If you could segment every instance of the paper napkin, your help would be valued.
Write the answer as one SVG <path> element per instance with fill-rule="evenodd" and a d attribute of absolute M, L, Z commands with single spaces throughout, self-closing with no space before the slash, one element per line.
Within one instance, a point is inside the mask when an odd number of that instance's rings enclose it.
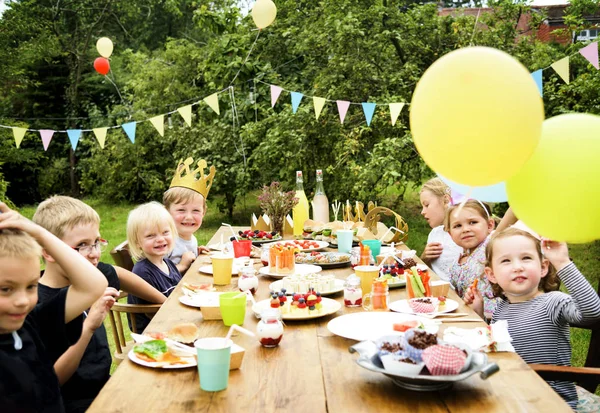
<path fill-rule="evenodd" d="M 443 341 L 450 344 L 461 343 L 467 345 L 474 351 L 493 352 L 516 352 L 511 343 L 512 339 L 508 331 L 508 324 L 506 320 L 501 320 L 487 327 L 480 327 L 469 329 L 453 327 L 449 327 L 444 330 Z"/>

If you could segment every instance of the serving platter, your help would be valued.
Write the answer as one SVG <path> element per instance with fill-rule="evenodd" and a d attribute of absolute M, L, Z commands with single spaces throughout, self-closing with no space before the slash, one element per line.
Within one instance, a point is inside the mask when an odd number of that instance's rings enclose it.
<path fill-rule="evenodd" d="M 330 320 L 327 326 L 328 330 L 332 333 L 339 336 L 357 341 L 374 340 L 382 336 L 389 335 L 400 335 L 404 334 L 394 330 L 394 324 L 410 321 L 419 321 L 423 326 L 425 331 L 431 334 L 436 334 L 439 329 L 440 322 L 434 320 L 407 314 L 388 312 L 360 312 L 343 315 Z"/>
<path fill-rule="evenodd" d="M 322 308 L 320 311 L 314 310 L 308 313 L 282 313 L 282 320 L 304 320 L 324 317 L 335 313 L 340 310 L 341 304 L 337 301 L 323 297 L 321 302 Z M 258 302 L 253 305 L 252 309 L 256 317 L 260 317 L 261 311 L 267 308 L 270 308 L 270 299 L 266 299 Z"/>
<path fill-rule="evenodd" d="M 477 373 L 484 380 L 499 371 L 499 366 L 495 363 L 488 363 L 487 354 L 476 352 L 472 353 L 471 363 L 465 371 L 456 375 L 449 375 L 431 376 L 425 368 L 420 374 L 400 374 L 385 370 L 379 356 L 379 351 L 375 342 L 368 340 L 354 345 L 349 348 L 350 353 L 359 353 L 359 358 L 355 361 L 361 367 L 371 371 L 383 374 L 392 379 L 394 383 L 400 387 L 416 391 L 437 391 L 451 387 L 455 383 L 461 381 Z"/>
<path fill-rule="evenodd" d="M 401 313 L 410 314 L 414 314 L 419 315 L 411 309 L 407 299 L 392 302 L 389 306 L 390 310 Z M 440 310 L 436 304 L 437 311 L 432 312 L 426 314 L 433 316 L 440 314 L 448 313 L 454 311 L 459 307 L 459 303 L 457 301 L 450 299 L 446 299 L 446 304 L 443 309 Z"/>
<path fill-rule="evenodd" d="M 288 240 L 286 241 L 281 241 L 273 243 L 272 245 L 282 245 L 284 246 L 293 244 L 302 252 L 306 252 L 319 251 L 324 249 L 328 247 L 330 243 L 323 241 L 310 241 L 309 239 L 309 242 L 318 244 L 315 246 L 308 248 L 302 248 L 299 243 L 301 243 L 304 241 Z"/>
<path fill-rule="evenodd" d="M 302 253 L 296 254 L 295 259 L 296 264 L 309 264 L 318 265 L 325 268 L 335 268 L 342 267 L 346 266 L 350 264 L 350 254 L 335 252 L 312 252 L 318 255 L 308 255 L 308 253 Z"/>
<path fill-rule="evenodd" d="M 343 291 L 345 281 L 340 279 L 334 279 L 335 285 L 334 290 L 323 291 L 319 291 L 322 296 L 326 296 L 333 295 L 342 291 Z M 269 287 L 271 291 L 280 291 L 283 287 L 283 280 L 279 280 L 270 284 Z M 286 291 L 286 295 L 291 295 L 295 293 L 295 291 Z"/>
<path fill-rule="evenodd" d="M 321 272 L 322 268 L 320 266 L 308 264 L 295 264 L 294 272 L 285 274 L 282 274 L 271 272 L 270 267 L 266 266 L 259 269 L 259 273 L 263 275 L 269 276 L 273 278 L 284 278 L 291 275 L 302 275 L 313 274 Z"/>

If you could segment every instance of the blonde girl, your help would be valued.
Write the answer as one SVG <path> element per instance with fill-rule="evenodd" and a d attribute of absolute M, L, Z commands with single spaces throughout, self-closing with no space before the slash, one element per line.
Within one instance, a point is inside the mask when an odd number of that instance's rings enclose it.
<path fill-rule="evenodd" d="M 513 227 L 493 235 L 487 247 L 485 272 L 496 293 L 501 299 L 493 314 L 492 321 L 506 320 L 517 353 L 528 363 L 548 364 L 570 366 L 571 358 L 570 333 L 569 325 L 592 323 L 600 319 L 600 298 L 589 283 L 570 260 L 566 244 L 544 240 L 543 244 L 528 232 Z M 575 386 L 572 382 L 560 381 L 549 381 L 550 386 L 574 409 L 577 404 L 577 395 Z M 464 298 L 480 315 L 483 311 L 482 298 L 479 291 L 469 291 Z M 571 295 L 557 291 L 561 280 Z"/>
<path fill-rule="evenodd" d="M 444 226 L 449 233 L 455 243 L 463 249 L 462 254 L 453 263 L 450 268 L 450 281 L 461 299 L 470 288 L 475 287 L 480 291 L 483 297 L 485 313 L 492 314 L 497 302 L 495 298 L 490 284 L 484 274 L 485 260 L 485 251 L 490 235 L 494 229 L 495 223 L 487 206 L 477 200 L 469 199 L 464 204 L 449 207 L 445 217 Z"/>
<path fill-rule="evenodd" d="M 433 178 L 426 182 L 421 189 L 420 194 L 420 202 L 422 206 L 421 215 L 425 218 L 432 229 L 428 236 L 427 244 L 420 258 L 442 279 L 448 281 L 449 279 L 449 270 L 451 266 L 458 258 L 462 251 L 460 247 L 455 244 L 448 232 L 444 231 L 443 223 L 447 208 L 451 205 L 451 189 L 440 178 Z"/>
<path fill-rule="evenodd" d="M 132 271 L 166 296 L 169 296 L 182 277 L 175 264 L 166 257 L 173 250 L 177 233 L 176 225 L 172 217 L 164 206 L 156 202 L 151 202 L 139 206 L 129 213 L 127 224 L 127 236 L 130 252 L 136 261 Z M 136 327 L 138 332 L 143 331 L 149 322 L 149 318 L 139 315 L 136 319 Z M 149 304 L 149 302 L 132 295 L 128 295 L 128 304 Z"/>

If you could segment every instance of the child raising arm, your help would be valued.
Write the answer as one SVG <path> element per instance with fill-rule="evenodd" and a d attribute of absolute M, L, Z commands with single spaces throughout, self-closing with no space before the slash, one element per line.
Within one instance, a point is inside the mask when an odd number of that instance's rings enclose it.
<path fill-rule="evenodd" d="M 487 259 L 486 274 L 494 289 L 495 294 L 502 298 L 493 314 L 492 321 L 506 320 L 516 351 L 527 363 L 550 364 L 570 367 L 571 353 L 569 324 L 585 324 L 594 322 L 600 318 L 600 298 L 589 283 L 570 260 L 566 244 L 552 241 L 544 241 L 541 249 L 539 241 L 529 233 L 515 228 L 510 228 L 493 236 L 488 245 L 486 255 Z M 550 386 L 574 409 L 577 403 L 577 394 L 573 383 L 564 381 L 549 381 Z M 478 290 L 470 290 L 464 297 L 477 313 L 482 313 L 482 300 Z M 560 278 L 571 295 L 557 291 Z"/>

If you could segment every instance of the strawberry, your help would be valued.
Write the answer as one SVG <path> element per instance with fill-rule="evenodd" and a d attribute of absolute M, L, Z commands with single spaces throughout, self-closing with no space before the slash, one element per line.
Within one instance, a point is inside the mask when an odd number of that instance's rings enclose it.
<path fill-rule="evenodd" d="M 266 238 L 268 239 L 272 239 L 273 237 L 274 236 L 270 233 L 268 233 L 267 235 L 266 233 Z"/>

